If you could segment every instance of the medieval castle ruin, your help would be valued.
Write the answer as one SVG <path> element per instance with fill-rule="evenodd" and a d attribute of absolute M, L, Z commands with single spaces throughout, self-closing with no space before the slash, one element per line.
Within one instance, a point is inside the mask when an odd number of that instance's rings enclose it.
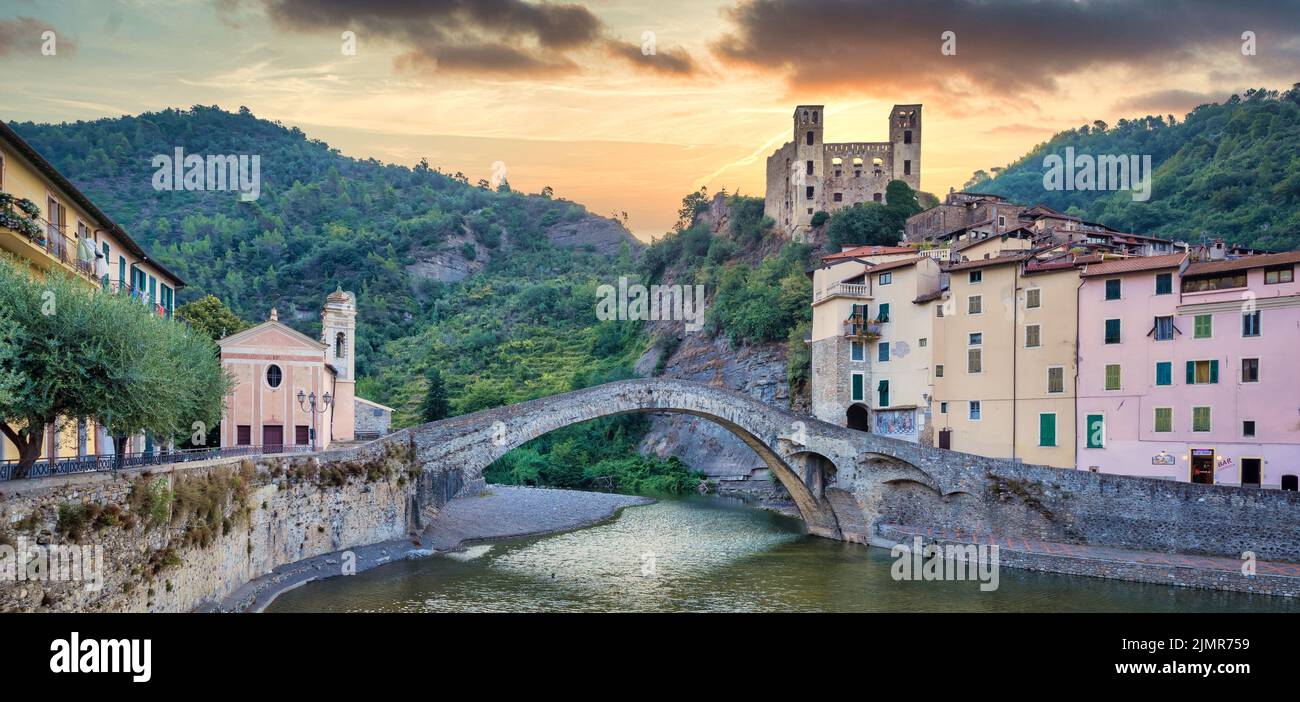
<path fill-rule="evenodd" d="M 819 211 L 833 212 L 860 202 L 883 202 L 887 184 L 892 180 L 901 180 L 917 191 L 920 185 L 921 124 L 921 104 L 894 105 L 889 118 L 889 142 L 823 143 L 823 132 L 825 124 L 824 105 L 799 105 L 793 114 L 793 141 L 786 143 L 767 158 L 765 213 L 793 238 L 801 238 L 811 226 L 812 216 Z"/>

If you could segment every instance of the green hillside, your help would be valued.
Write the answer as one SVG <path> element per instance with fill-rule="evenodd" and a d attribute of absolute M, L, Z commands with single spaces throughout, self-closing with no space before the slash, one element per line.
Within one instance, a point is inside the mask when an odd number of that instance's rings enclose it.
<path fill-rule="evenodd" d="M 1195 242 L 1219 235 L 1233 243 L 1269 250 L 1288 250 L 1300 247 L 1300 84 L 1284 92 L 1261 89 L 1234 96 L 1221 104 L 1201 105 L 1180 120 L 1172 115 L 1124 119 L 1112 126 L 1100 121 L 1058 134 L 992 176 L 978 171 L 964 189 L 1007 196 L 1012 201 L 1030 204 L 1039 203 L 1119 228 Z M 1150 154 L 1154 171 L 1152 196 L 1146 202 L 1133 202 L 1130 192 L 1050 191 L 1043 189 L 1044 156 L 1063 153 L 1070 146 L 1079 154 Z"/>

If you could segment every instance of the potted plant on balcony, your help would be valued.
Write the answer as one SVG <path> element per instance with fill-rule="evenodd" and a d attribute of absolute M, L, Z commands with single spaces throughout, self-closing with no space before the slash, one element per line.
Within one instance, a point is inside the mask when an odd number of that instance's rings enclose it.
<path fill-rule="evenodd" d="M 36 221 L 40 213 L 39 207 L 29 199 L 23 198 L 15 198 L 12 194 L 0 192 L 0 225 L 21 233 L 33 240 L 43 239 L 42 229 Z"/>

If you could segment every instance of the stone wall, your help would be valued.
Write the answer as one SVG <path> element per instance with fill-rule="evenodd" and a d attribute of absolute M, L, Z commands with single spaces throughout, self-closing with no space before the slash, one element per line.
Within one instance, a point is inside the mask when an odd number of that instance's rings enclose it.
<path fill-rule="evenodd" d="M 0 483 L 0 543 L 14 548 L 21 544 L 102 546 L 103 587 L 90 591 L 83 582 L 0 580 L 0 611 L 188 611 L 233 592 L 239 586 L 280 566 L 317 555 L 405 537 L 464 487 L 457 471 L 419 469 L 411 439 L 399 432 L 396 441 L 379 442 L 348 450 L 310 455 L 217 460 L 104 473 L 93 473 Z"/>

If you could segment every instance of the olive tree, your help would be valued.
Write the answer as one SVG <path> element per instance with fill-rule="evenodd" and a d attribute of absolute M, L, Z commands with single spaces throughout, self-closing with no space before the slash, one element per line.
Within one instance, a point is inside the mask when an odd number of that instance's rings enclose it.
<path fill-rule="evenodd" d="M 8 340 L 0 352 L 0 382 L 9 377 L 13 390 L 0 393 L 0 431 L 14 443 L 20 455 L 16 477 L 24 476 L 39 457 L 46 425 L 64 426 L 85 417 L 96 420 L 113 436 L 118 454 L 123 454 L 125 437 L 141 432 L 170 437 L 190 429 L 197 421 L 209 426 L 219 422 L 223 401 L 231 382 L 221 367 L 216 347 L 210 339 L 156 314 L 130 297 L 95 289 L 56 270 L 39 276 L 23 264 L 7 257 L 0 261 L 0 308 L 7 313 Z"/>

